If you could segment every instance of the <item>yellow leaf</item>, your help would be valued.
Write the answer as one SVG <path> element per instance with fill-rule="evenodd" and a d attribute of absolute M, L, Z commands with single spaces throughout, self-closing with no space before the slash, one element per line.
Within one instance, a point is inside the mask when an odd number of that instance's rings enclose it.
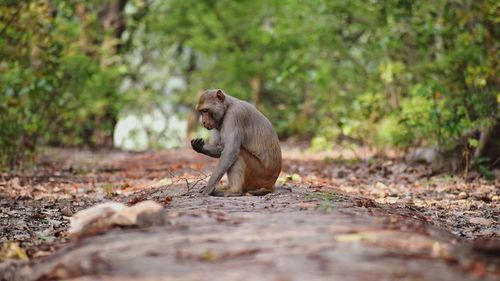
<path fill-rule="evenodd" d="M 363 241 L 370 242 L 374 242 L 377 240 L 377 236 L 378 236 L 376 232 L 361 232 L 357 233 L 349 234 L 338 235 L 335 237 L 337 241 L 342 242 L 358 242 Z"/>
<path fill-rule="evenodd" d="M 0 250 L 0 262 L 8 259 L 29 260 L 29 259 L 26 253 L 17 243 L 9 241 L 6 241 L 2 246 Z"/>
<path fill-rule="evenodd" d="M 293 174 L 288 176 L 288 180 L 295 181 L 300 181 L 301 179 L 300 175 L 299 175 L 295 173 Z"/>
<path fill-rule="evenodd" d="M 213 251 L 209 250 L 207 250 L 200 255 L 201 260 L 205 261 L 210 262 L 216 261 L 218 258 L 217 254 Z"/>

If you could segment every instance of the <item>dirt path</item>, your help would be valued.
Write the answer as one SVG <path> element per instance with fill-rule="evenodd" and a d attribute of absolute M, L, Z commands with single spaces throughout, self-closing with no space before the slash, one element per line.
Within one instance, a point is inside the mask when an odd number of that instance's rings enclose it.
<path fill-rule="evenodd" d="M 30 261 L 0 263 L 0 275 L 6 280 L 48 280 L 52 279 L 91 280 L 495 280 L 499 278 L 498 218 L 487 217 L 499 211 L 497 201 L 490 200 L 486 209 L 475 212 L 455 207 L 454 211 L 473 212 L 466 219 L 481 216 L 491 224 L 477 224 L 475 234 L 493 233 L 486 242 L 473 242 L 452 234 L 468 231 L 470 223 L 460 222 L 460 216 L 447 225 L 436 208 L 419 207 L 402 201 L 392 204 L 373 198 L 362 197 L 345 190 L 347 183 L 339 185 L 340 180 L 350 181 L 345 176 L 327 180 L 320 174 L 341 169 L 362 174 L 364 164 L 327 163 L 320 167 L 318 163 L 288 157 L 284 169 L 283 178 L 276 193 L 260 197 L 217 198 L 188 195 L 186 191 L 198 188 L 215 162 L 200 164 L 204 158 L 187 151 L 136 154 L 110 153 L 99 155 L 58 151 L 59 158 L 52 156 L 34 174 L 4 175 L 6 189 L 1 189 L 2 214 L 8 214 L 2 224 L 2 239 L 18 242 L 28 253 Z M 68 241 L 65 235 L 67 220 L 63 213 L 72 212 L 109 199 L 131 204 L 147 199 L 152 199 L 166 206 L 161 214 L 132 228 L 116 228 L 104 234 Z M 379 174 L 369 172 L 362 180 L 377 185 Z M 384 186 L 378 184 L 378 191 L 391 188 L 390 177 L 386 175 Z M 418 183 L 418 167 L 412 172 L 400 172 L 407 177 L 414 177 Z M 469 185 L 485 185 L 479 178 Z M 361 182 L 358 189 L 365 188 Z M 482 189 L 490 190 L 488 185 Z"/>

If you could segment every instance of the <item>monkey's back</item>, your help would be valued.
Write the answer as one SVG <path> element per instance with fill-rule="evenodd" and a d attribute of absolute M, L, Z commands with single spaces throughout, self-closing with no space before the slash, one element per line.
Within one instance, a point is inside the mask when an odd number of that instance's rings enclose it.
<path fill-rule="evenodd" d="M 271 170 L 270 172 L 277 172 L 278 174 L 281 169 L 281 162 L 282 158 L 280 145 L 278 136 L 271 123 L 265 116 L 252 105 L 249 103 L 235 98 L 236 102 L 233 109 L 235 114 L 240 122 L 242 137 L 242 147 L 257 158 L 267 168 Z"/>

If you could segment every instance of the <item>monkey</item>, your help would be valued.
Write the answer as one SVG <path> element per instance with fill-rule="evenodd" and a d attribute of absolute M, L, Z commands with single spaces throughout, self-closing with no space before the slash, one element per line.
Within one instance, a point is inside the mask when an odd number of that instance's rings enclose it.
<path fill-rule="evenodd" d="M 201 124 L 211 132 L 208 144 L 201 138 L 191 139 L 191 145 L 194 151 L 211 157 L 220 159 L 206 186 L 200 191 L 203 195 L 224 196 L 240 196 L 247 193 L 255 196 L 263 195 L 273 192 L 275 183 L 281 171 L 282 155 L 278 136 L 271 123 L 264 115 L 248 102 L 238 99 L 225 93 L 219 89 L 209 89 L 201 92 L 195 109 L 201 114 Z M 226 172 L 228 181 L 228 186 L 216 186 Z"/>

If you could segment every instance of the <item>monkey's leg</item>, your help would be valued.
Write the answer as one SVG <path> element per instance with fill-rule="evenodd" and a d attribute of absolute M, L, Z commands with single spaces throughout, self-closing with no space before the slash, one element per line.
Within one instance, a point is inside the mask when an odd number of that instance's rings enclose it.
<path fill-rule="evenodd" d="M 245 176 L 245 163 L 241 155 L 240 155 L 238 159 L 231 167 L 227 172 L 228 182 L 228 187 L 217 187 L 211 195 L 216 196 L 222 196 L 226 197 L 231 196 L 241 196 L 243 192 L 243 184 Z"/>
<path fill-rule="evenodd" d="M 210 194 L 213 196 L 220 197 L 224 197 L 228 192 L 228 187 L 226 186 L 219 186 Z"/>
<path fill-rule="evenodd" d="M 259 160 L 254 156 L 247 151 L 243 149 L 241 154 L 245 164 L 245 170 L 246 174 L 244 180 L 243 187 L 243 192 L 258 196 L 264 195 L 274 191 L 274 186 L 277 176 L 263 166 Z"/>
<path fill-rule="evenodd" d="M 248 193 L 255 196 L 260 196 L 265 195 L 274 191 L 274 187 L 273 189 L 267 188 L 260 188 L 256 190 L 250 190 L 246 192 Z"/>
<path fill-rule="evenodd" d="M 225 186 L 223 187 L 217 187 L 211 194 L 212 196 L 221 197 L 233 197 L 240 196 L 243 194 L 240 192 L 236 192 L 238 193 L 232 192 L 228 189 L 229 188 Z"/>

